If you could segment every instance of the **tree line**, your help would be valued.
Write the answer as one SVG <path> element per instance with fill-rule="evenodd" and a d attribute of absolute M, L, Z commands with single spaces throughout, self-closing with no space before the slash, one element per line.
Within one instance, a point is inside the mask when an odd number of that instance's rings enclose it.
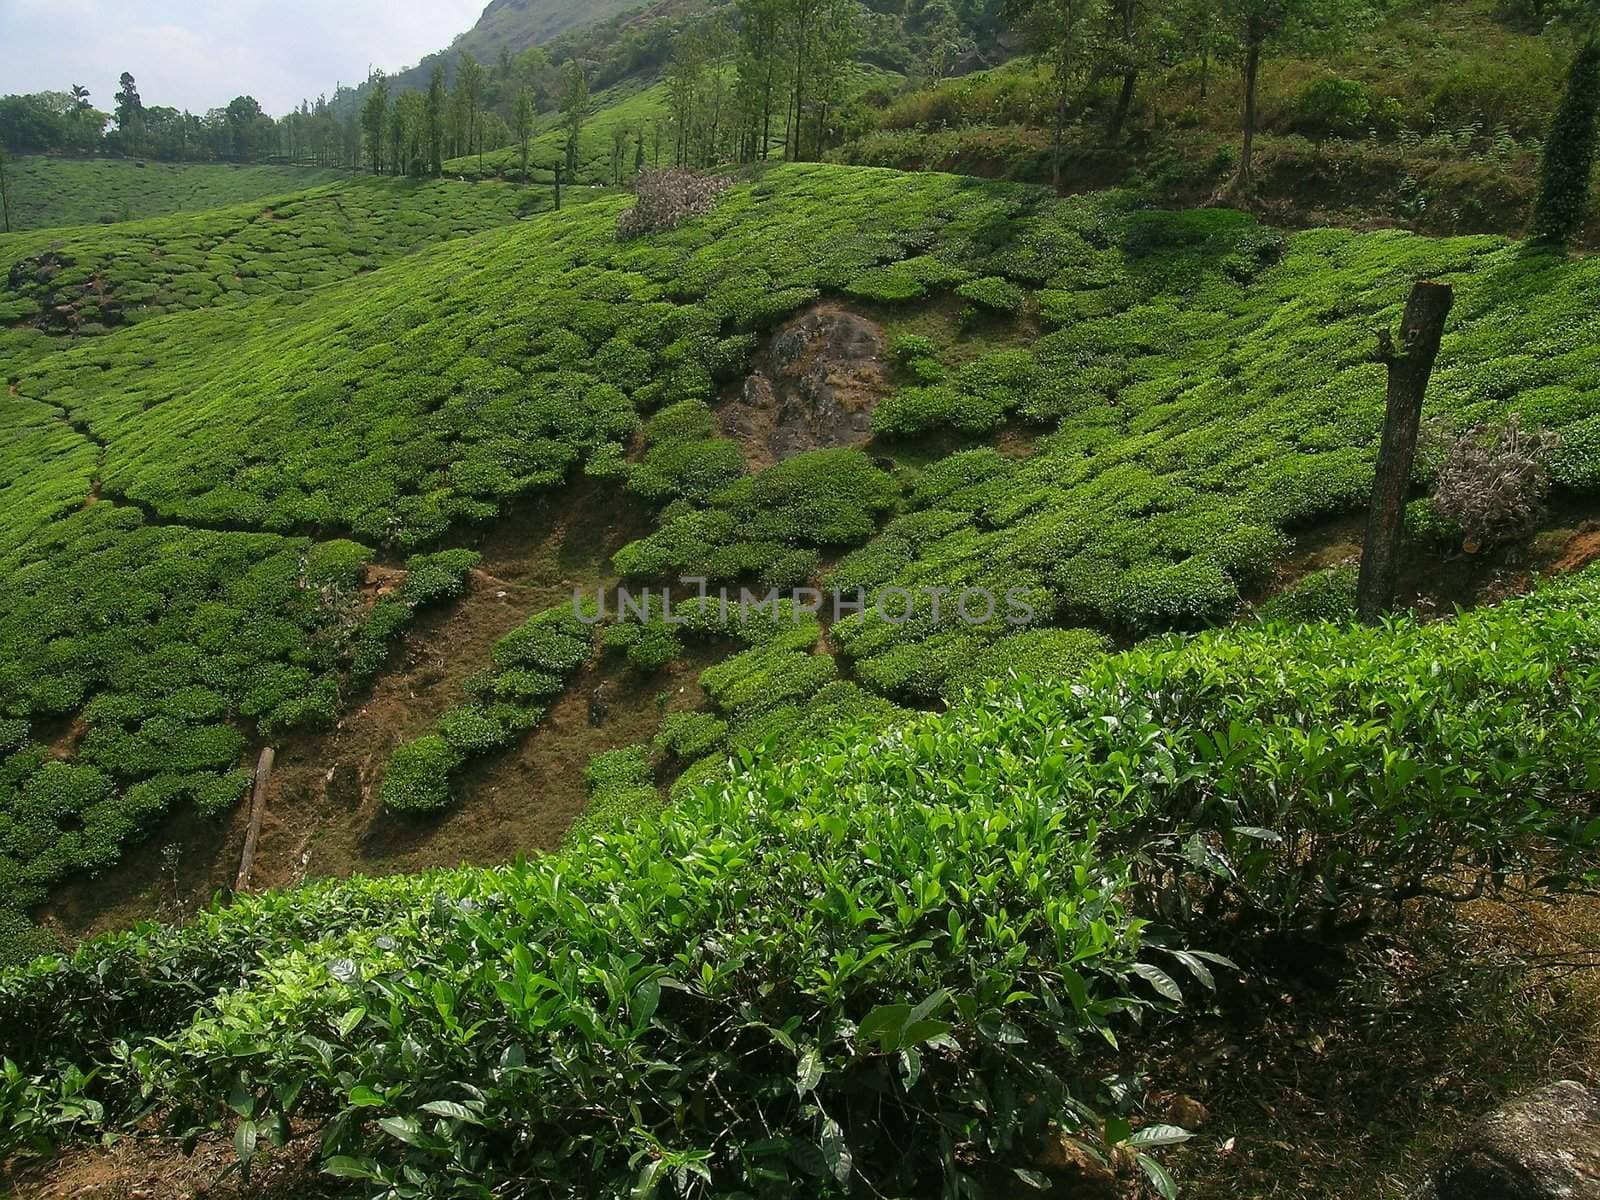
<path fill-rule="evenodd" d="M 337 117 L 334 103 L 324 96 L 276 120 L 254 98 L 246 94 L 201 115 L 169 106 L 144 104 L 133 73 L 124 72 L 108 109 L 95 106 L 88 88 L 78 84 L 63 92 L 50 91 L 0 97 L 0 145 L 17 153 L 115 154 L 166 161 L 297 162 L 326 167 L 355 167 L 360 160 L 360 128 L 354 120 Z"/>

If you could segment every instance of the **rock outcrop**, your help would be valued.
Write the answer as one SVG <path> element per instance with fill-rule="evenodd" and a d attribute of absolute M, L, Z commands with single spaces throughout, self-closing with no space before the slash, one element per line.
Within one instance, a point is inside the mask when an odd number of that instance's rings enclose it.
<path fill-rule="evenodd" d="M 1481 1119 L 1445 1156 L 1415 1195 L 1415 1200 L 1600 1200 L 1600 1089 L 1569 1081 L 1552 1085 L 1510 1103 Z"/>

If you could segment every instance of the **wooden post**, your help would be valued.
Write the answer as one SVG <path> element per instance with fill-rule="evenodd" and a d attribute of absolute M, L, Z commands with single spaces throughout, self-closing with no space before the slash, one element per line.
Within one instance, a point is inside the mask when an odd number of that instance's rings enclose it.
<path fill-rule="evenodd" d="M 275 759 L 275 748 L 267 747 L 262 750 L 256 770 L 251 814 L 234 891 L 243 891 L 248 887 L 265 810 L 268 790 Z"/>
<path fill-rule="evenodd" d="M 555 211 L 560 211 L 562 206 L 561 192 L 562 170 L 561 166 L 557 165 L 554 170 L 555 192 Z"/>
<path fill-rule="evenodd" d="M 1446 319 L 1453 305 L 1453 289 L 1447 285 L 1420 281 L 1413 289 L 1404 313 L 1399 350 L 1388 330 L 1379 331 L 1376 358 L 1388 371 L 1387 407 L 1359 579 L 1357 605 L 1360 620 L 1375 624 L 1392 604 L 1397 584 L 1404 517 L 1425 395 L 1438 354 Z"/>

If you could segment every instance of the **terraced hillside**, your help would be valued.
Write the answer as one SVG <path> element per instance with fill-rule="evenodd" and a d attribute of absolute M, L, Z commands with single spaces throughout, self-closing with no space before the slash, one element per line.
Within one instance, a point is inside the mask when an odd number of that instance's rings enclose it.
<path fill-rule="evenodd" d="M 543 194 L 496 185 L 353 183 L 183 222 L 0 243 L 15 290 L 6 416 L 25 436 L 7 446 L 0 544 L 0 708 L 7 720 L 0 866 L 12 904 L 33 907 L 66 877 L 108 869 L 174 811 L 227 814 L 244 788 L 250 750 L 348 717 L 389 661 L 391 638 L 422 606 L 459 597 L 464 621 L 486 597 L 505 597 L 430 699 L 384 734 L 414 736 L 386 772 L 390 742 L 360 747 L 358 791 L 399 812 L 474 802 L 483 764 L 566 735 L 542 726 L 553 707 L 591 690 L 668 698 L 589 772 L 589 793 L 606 813 L 651 808 L 661 782 L 712 778 L 733 755 L 842 719 L 896 720 L 897 706 L 933 705 L 990 676 L 1072 670 L 1120 639 L 1226 621 L 1271 584 L 1294 533 L 1363 504 L 1381 407 L 1381 372 L 1369 362 L 1372 328 L 1393 322 L 1412 278 L 1447 278 L 1460 295 L 1433 396 L 1438 413 L 1465 424 L 1514 412 L 1565 434 L 1554 475 L 1572 504 L 1594 489 L 1600 356 L 1586 332 L 1600 272 L 1491 238 L 1432 241 L 1400 233 L 1277 233 L 1227 210 L 1164 214 L 1114 194 L 1060 201 L 1026 186 L 848 168 L 787 165 L 735 186 L 708 215 L 668 234 L 618 241 L 619 196 L 511 221 Z M 986 590 L 1006 600 L 976 621 L 875 609 L 838 621 L 758 622 L 706 610 L 689 623 L 562 629 L 562 584 L 660 583 L 685 575 L 762 589 L 811 584 L 877 597 Z M 581 475 L 629 498 L 642 524 L 598 570 L 554 563 L 536 588 L 468 573 L 507 507 L 544 493 L 557 502 Z M 366 804 L 342 812 L 313 791 L 303 845 L 334 821 L 358 848 L 399 820 L 426 862 L 489 854 L 482 843 L 444 840 Z M 63 291 L 104 278 L 130 325 L 83 320 L 34 327 Z M 805 373 L 842 322 L 860 358 Z M 833 397 L 787 426 L 793 395 Z M 41 253 L 73 260 L 39 281 Z"/>
<path fill-rule="evenodd" d="M 263 197 L 297 191 L 339 178 L 343 172 L 297 167 L 174 164 L 117 159 L 79 160 L 40 156 L 24 156 L 7 160 L 14 232 L 63 226 L 101 224 L 150 218 L 185 211 L 197 212 Z"/>

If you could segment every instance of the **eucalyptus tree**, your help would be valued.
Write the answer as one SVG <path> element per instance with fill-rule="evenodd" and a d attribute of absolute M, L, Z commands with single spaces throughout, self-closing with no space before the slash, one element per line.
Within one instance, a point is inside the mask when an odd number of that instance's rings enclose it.
<path fill-rule="evenodd" d="M 457 70 L 456 88 L 460 98 L 460 106 L 466 122 L 466 153 L 478 153 L 480 172 L 482 167 L 483 144 L 480 133 L 481 109 L 484 84 L 484 69 L 472 53 L 463 51 Z"/>
<path fill-rule="evenodd" d="M 443 148 L 445 133 L 447 100 L 445 77 L 442 65 L 436 64 L 431 71 L 424 109 L 425 135 L 427 146 L 430 173 L 435 176 L 443 175 Z"/>
<path fill-rule="evenodd" d="M 748 146 L 744 158 L 765 160 L 769 155 L 775 100 L 786 84 L 784 42 L 784 0 L 735 0 L 740 22 L 740 42 L 738 50 L 737 71 L 740 100 L 745 112 Z"/>
<path fill-rule="evenodd" d="M 1081 94 L 1093 67 L 1096 36 L 1106 17 L 1105 0 L 1008 0 L 1006 13 L 1036 62 L 1047 68 L 1052 116 L 1052 184 L 1058 191 L 1062 184 L 1062 161 L 1065 129 L 1074 99 Z"/>
<path fill-rule="evenodd" d="M 525 83 L 519 90 L 514 115 L 514 128 L 520 149 L 521 176 L 524 182 L 528 180 L 530 146 L 534 122 L 534 106 L 532 89 Z"/>
<path fill-rule="evenodd" d="M 364 136 L 369 165 L 373 174 L 381 174 L 384 160 L 384 141 L 387 125 L 389 96 L 387 79 L 382 71 L 374 71 L 369 80 L 370 90 L 361 112 L 361 131 Z"/>
<path fill-rule="evenodd" d="M 566 168 L 569 181 L 576 182 L 580 156 L 580 140 L 583 124 L 588 114 L 590 95 L 586 73 L 582 63 L 574 58 L 567 65 L 563 84 L 561 109 L 567 134 L 566 157 Z"/>

